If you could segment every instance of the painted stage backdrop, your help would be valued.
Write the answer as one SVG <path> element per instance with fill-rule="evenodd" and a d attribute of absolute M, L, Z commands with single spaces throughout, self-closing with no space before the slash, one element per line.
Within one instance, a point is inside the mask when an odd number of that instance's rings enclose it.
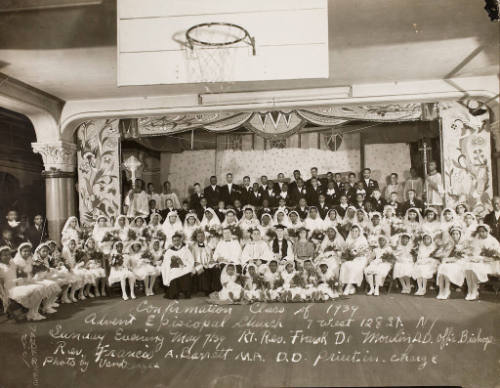
<path fill-rule="evenodd" d="M 440 103 L 440 116 L 442 120 L 442 140 L 443 148 L 442 152 L 444 162 L 443 173 L 446 201 L 447 206 L 454 207 L 459 203 L 465 203 L 470 210 L 482 217 L 491 210 L 491 199 L 493 195 L 491 161 L 491 140 L 489 122 L 489 115 L 487 110 L 478 111 L 476 115 L 471 115 L 468 101 L 452 102 Z"/>
<path fill-rule="evenodd" d="M 89 224 L 100 215 L 104 215 L 108 217 L 116 217 L 120 212 L 121 207 L 120 178 L 120 138 L 117 119 L 107 119 L 105 120 L 92 120 L 82 123 L 77 130 L 77 148 L 79 199 L 79 206 L 80 220 L 82 224 Z"/>

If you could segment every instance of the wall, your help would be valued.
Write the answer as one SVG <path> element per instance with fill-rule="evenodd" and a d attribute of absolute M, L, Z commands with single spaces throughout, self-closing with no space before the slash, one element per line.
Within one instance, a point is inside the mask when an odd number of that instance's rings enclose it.
<path fill-rule="evenodd" d="M 210 176 L 215 174 L 215 150 L 203 150 L 201 151 L 187 151 L 180 153 L 161 153 L 161 182 L 168 180 L 171 182 L 172 188 L 181 198 L 186 198 L 189 187 L 197 181 L 203 186 L 208 185 Z"/>
<path fill-rule="evenodd" d="M 387 177 L 394 172 L 398 174 L 400 183 L 403 183 L 409 176 L 409 170 L 411 166 L 410 149 L 409 145 L 405 143 L 391 143 L 389 144 L 366 144 L 364 148 L 365 156 L 365 166 L 372 169 L 372 177 L 379 182 L 382 193 L 387 183 Z"/>
<path fill-rule="evenodd" d="M 180 153 L 161 153 L 161 180 L 170 180 L 174 191 L 182 197 L 186 196 L 189 188 L 193 183 L 198 182 L 204 186 L 209 185 L 208 178 L 212 175 L 217 175 L 219 183 L 223 182 L 226 172 L 232 172 L 237 183 L 242 181 L 243 176 L 249 175 L 254 183 L 261 175 L 265 175 L 274 180 L 278 173 L 283 172 L 287 177 L 291 177 L 294 169 L 300 169 L 304 178 L 309 179 L 309 171 L 311 167 L 318 167 L 320 173 L 335 172 L 360 171 L 360 161 L 359 135 L 348 135 L 344 136 L 342 143 L 336 151 L 329 150 L 325 144 L 325 138 L 314 133 L 302 137 L 302 148 L 293 147 L 293 143 L 287 142 L 293 148 L 239 151 L 226 150 L 222 151 L 209 150 L 197 151 L 187 151 Z M 320 149 L 317 148 L 319 143 Z"/>

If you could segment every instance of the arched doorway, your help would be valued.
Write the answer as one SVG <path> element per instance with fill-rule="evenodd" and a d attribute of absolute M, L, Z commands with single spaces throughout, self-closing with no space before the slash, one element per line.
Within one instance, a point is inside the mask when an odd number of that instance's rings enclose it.
<path fill-rule="evenodd" d="M 31 142 L 36 142 L 36 135 L 31 121 L 24 115 L 4 109 L 0 107 L 0 221 L 4 221 L 6 213 L 9 209 L 16 209 L 20 216 L 26 216 L 28 220 L 32 220 L 33 216 L 38 213 L 45 214 L 45 188 L 42 176 L 43 164 L 40 155 L 34 153 L 31 146 Z"/>

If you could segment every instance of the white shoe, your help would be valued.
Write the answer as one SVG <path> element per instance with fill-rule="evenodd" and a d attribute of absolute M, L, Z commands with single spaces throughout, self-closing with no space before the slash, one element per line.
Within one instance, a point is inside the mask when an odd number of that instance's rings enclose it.
<path fill-rule="evenodd" d="M 472 294 L 468 293 L 465 298 L 465 300 L 472 301 L 470 300 L 474 300 L 474 298 Z"/>
<path fill-rule="evenodd" d="M 75 296 L 71 296 L 70 300 L 73 302 L 77 302 L 78 300 Z"/>
<path fill-rule="evenodd" d="M 136 298 L 135 294 L 131 294 L 131 299 L 136 299 Z"/>
<path fill-rule="evenodd" d="M 59 303 L 55 302 L 51 304 L 51 307 L 56 308 L 60 306 Z"/>
<path fill-rule="evenodd" d="M 88 295 L 89 298 L 93 298 L 96 296 L 91 292 L 89 292 Z"/>
<path fill-rule="evenodd" d="M 379 292 L 378 288 L 376 288 L 373 294 L 375 296 L 379 296 Z"/>
<path fill-rule="evenodd" d="M 367 295 L 373 295 L 374 294 L 374 290 L 372 289 L 370 289 L 368 293 L 367 291 Z"/>
<path fill-rule="evenodd" d="M 85 295 L 83 294 L 79 296 L 78 299 L 82 301 L 87 299 Z"/>
<path fill-rule="evenodd" d="M 127 295 L 123 294 L 125 295 L 122 295 L 122 299 L 126 301 L 127 300 L 129 299 Z"/>
<path fill-rule="evenodd" d="M 106 297 L 107 295 L 105 291 L 104 290 L 101 294 L 101 296 Z"/>
<path fill-rule="evenodd" d="M 41 320 L 46 319 L 46 317 L 39 313 L 34 313 L 32 316 L 28 317 L 28 320 L 37 321 Z"/>
<path fill-rule="evenodd" d="M 352 285 L 351 284 L 350 291 L 350 295 L 352 295 L 356 294 L 356 287 Z"/>
<path fill-rule="evenodd" d="M 100 297 L 101 295 L 99 291 L 100 290 L 96 290 L 95 295 L 95 297 Z"/>
<path fill-rule="evenodd" d="M 47 313 L 48 314 L 52 314 L 57 312 L 57 310 L 50 306 L 48 307 L 44 309 L 43 308 L 43 312 Z"/>

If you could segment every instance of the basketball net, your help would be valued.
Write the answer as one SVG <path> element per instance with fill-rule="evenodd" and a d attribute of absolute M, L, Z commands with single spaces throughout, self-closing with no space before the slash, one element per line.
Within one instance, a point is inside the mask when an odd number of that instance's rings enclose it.
<path fill-rule="evenodd" d="M 242 50 L 246 51 L 249 50 L 248 43 L 239 42 L 234 44 L 230 43 L 239 39 L 246 38 L 239 27 L 218 24 L 214 25 L 197 27 L 190 33 L 190 37 L 195 39 L 199 42 L 193 41 L 186 46 L 186 61 L 189 78 L 195 82 L 202 82 L 209 83 L 234 81 L 234 74 L 236 59 L 238 54 L 242 55 Z M 246 34 L 246 29 L 242 31 Z"/>

